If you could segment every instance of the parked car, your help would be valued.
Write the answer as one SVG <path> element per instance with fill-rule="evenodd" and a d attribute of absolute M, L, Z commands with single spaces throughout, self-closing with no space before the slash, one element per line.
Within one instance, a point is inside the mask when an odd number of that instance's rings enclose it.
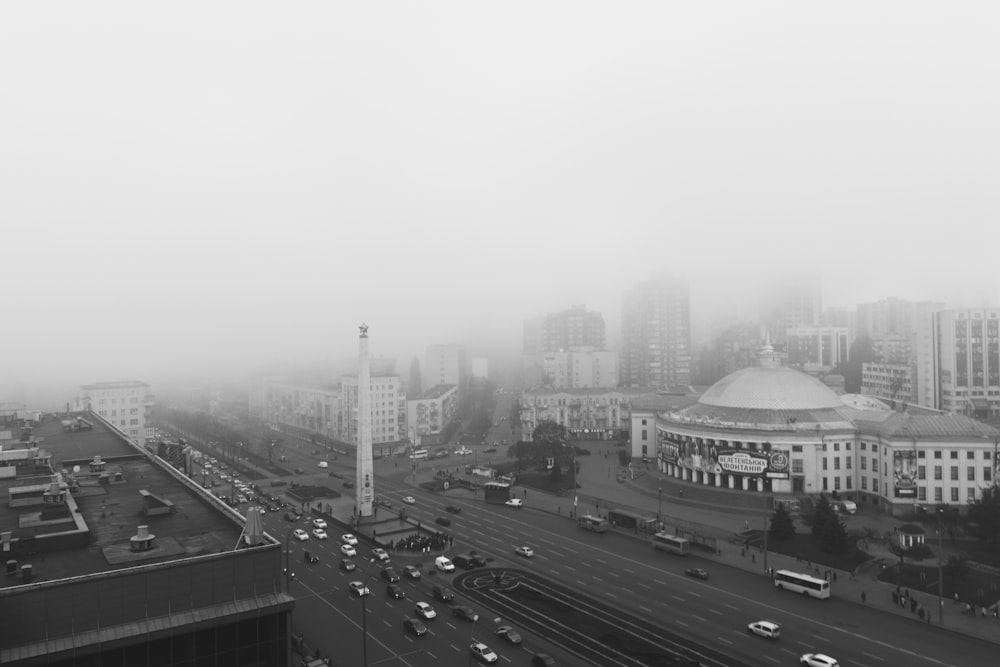
<path fill-rule="evenodd" d="M 453 601 L 455 597 L 453 592 L 449 587 L 436 585 L 432 589 L 433 596 L 440 601 L 447 603 Z"/>
<path fill-rule="evenodd" d="M 426 627 L 418 618 L 408 618 L 410 617 L 404 619 L 404 629 L 414 635 L 418 637 L 425 635 L 428 632 Z"/>
<path fill-rule="evenodd" d="M 435 567 L 440 571 L 447 572 L 451 572 L 455 570 L 455 567 L 451 560 L 445 556 L 440 556 L 435 559 Z"/>
<path fill-rule="evenodd" d="M 701 568 L 690 568 L 685 570 L 685 574 L 691 577 L 703 580 L 707 580 L 709 577 L 709 573 L 705 570 Z"/>

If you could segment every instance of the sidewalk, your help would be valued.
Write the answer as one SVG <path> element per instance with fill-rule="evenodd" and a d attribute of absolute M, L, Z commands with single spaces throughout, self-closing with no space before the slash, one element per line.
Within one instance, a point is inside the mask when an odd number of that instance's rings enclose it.
<path fill-rule="evenodd" d="M 664 523 L 691 526 L 703 534 L 716 537 L 719 553 L 698 552 L 699 557 L 766 576 L 765 568 L 810 572 L 816 566 L 798 561 L 794 557 L 754 548 L 747 549 L 727 541 L 729 536 L 744 529 L 748 522 L 751 527 L 763 528 L 771 512 L 742 495 L 728 490 L 705 489 L 713 493 L 702 494 L 698 488 L 651 471 L 633 481 L 619 482 L 607 472 L 609 462 L 617 468 L 617 459 L 604 459 L 601 446 L 594 447 L 587 443 L 596 454 L 580 458 L 579 490 L 576 501 L 578 514 L 596 511 L 603 513 L 610 507 L 633 508 L 654 517 L 659 513 Z M 896 586 L 876 580 L 882 557 L 891 555 L 890 562 L 896 558 L 886 549 L 854 574 L 820 567 L 821 575 L 829 572 L 833 595 L 838 598 L 909 618 L 916 624 L 939 624 L 938 597 L 920 593 L 911 594 L 915 607 L 907 600 L 905 606 L 894 601 Z M 1000 621 L 990 616 L 984 618 L 960 614 L 961 605 L 945 599 L 941 605 L 944 629 L 1000 644 Z M 557 496 L 534 489 L 521 489 L 514 494 L 525 498 L 525 508 L 556 514 L 570 520 L 569 513 L 575 503 L 572 496 Z M 850 518 L 851 528 L 869 527 L 883 534 L 902 524 L 897 519 L 872 512 L 866 512 Z M 922 607 L 926 616 L 921 621 L 914 609 Z M 720 500 L 731 500 L 731 504 L 723 504 Z M 647 539 L 636 535 L 634 539 Z"/>

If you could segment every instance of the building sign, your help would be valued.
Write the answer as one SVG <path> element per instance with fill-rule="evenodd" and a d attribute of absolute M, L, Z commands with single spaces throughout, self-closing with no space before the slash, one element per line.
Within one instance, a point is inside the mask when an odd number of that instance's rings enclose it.
<path fill-rule="evenodd" d="M 690 470 L 718 474 L 729 474 L 750 477 L 765 477 L 771 479 L 789 479 L 790 458 L 787 451 L 773 449 L 768 451 L 754 450 L 720 449 L 711 441 L 683 440 L 672 439 L 666 432 L 659 431 L 658 455 L 661 461 Z"/>
<path fill-rule="evenodd" d="M 900 498 L 915 498 L 917 494 L 917 468 L 915 452 L 909 449 L 905 450 L 893 450 L 894 481 L 894 496 Z"/>

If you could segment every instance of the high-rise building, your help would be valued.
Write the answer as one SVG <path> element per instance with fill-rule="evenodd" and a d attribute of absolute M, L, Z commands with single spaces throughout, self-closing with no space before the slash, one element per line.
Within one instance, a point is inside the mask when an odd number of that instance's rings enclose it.
<path fill-rule="evenodd" d="M 570 309 L 560 312 L 547 315 L 544 320 L 542 333 L 543 351 L 548 352 L 567 350 L 571 347 L 587 346 L 599 350 L 605 349 L 606 341 L 605 323 L 603 317 L 599 312 L 587 311 L 583 305 L 573 305 Z"/>
<path fill-rule="evenodd" d="M 611 361 L 608 356 L 614 354 L 606 351 L 606 331 L 603 315 L 594 311 L 587 311 L 583 305 L 574 305 L 567 310 L 529 319 L 524 322 L 524 336 L 522 366 L 523 370 L 523 384 L 528 387 L 614 387 L 617 383 L 618 376 L 617 359 Z M 574 383 L 574 368 L 579 379 Z"/>
<path fill-rule="evenodd" d="M 402 440 L 405 434 L 405 396 L 401 391 L 401 382 L 399 376 L 371 373 L 370 378 L 371 433 L 373 453 L 380 456 L 395 453 L 397 444 Z M 342 413 L 339 422 L 345 426 L 339 437 L 346 442 L 355 445 L 359 445 L 359 377 L 356 373 L 342 376 L 342 388 L 340 406 Z"/>
<path fill-rule="evenodd" d="M 151 421 L 151 411 L 154 404 L 149 385 L 143 382 L 129 381 L 102 382 L 81 387 L 82 393 L 81 400 L 84 409 L 92 411 L 104 418 L 109 424 L 118 429 L 130 440 L 141 447 L 145 445 L 146 437 L 153 438 L 152 425 L 147 427 L 147 423 Z"/>
<path fill-rule="evenodd" d="M 784 277 L 767 288 L 761 299 L 761 321 L 767 326 L 772 342 L 784 342 L 789 329 L 818 326 L 821 321 L 822 304 L 821 293 L 821 282 L 818 276 L 812 275 Z"/>
<path fill-rule="evenodd" d="M 846 328 L 834 327 L 797 327 L 786 330 L 786 343 L 787 365 L 807 371 L 830 371 L 839 364 L 848 360 L 848 333 Z"/>
<path fill-rule="evenodd" d="M 457 385 L 461 393 L 468 375 L 466 352 L 465 346 L 457 344 L 435 344 L 427 346 L 425 362 L 422 375 L 424 390 L 440 385 Z"/>
<path fill-rule="evenodd" d="M 978 417 L 1000 417 L 1000 308 L 977 309 L 957 309 L 940 311 L 933 314 L 932 347 L 934 358 L 933 366 L 937 390 L 937 402 L 933 407 L 952 413 Z"/>
<path fill-rule="evenodd" d="M 677 277 L 665 276 L 639 284 L 624 295 L 623 303 L 621 366 L 621 382 L 625 385 L 660 388 L 690 384 L 690 308 L 689 287 L 687 281 Z"/>
<path fill-rule="evenodd" d="M 618 385 L 618 356 L 616 352 L 594 349 L 590 347 L 572 347 L 566 350 L 544 353 L 542 362 L 545 378 L 544 386 L 561 389 L 574 388 L 612 388 Z"/>

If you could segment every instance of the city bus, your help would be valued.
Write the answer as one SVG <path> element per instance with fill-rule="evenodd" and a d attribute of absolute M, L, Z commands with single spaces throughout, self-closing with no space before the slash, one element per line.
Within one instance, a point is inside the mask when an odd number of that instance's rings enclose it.
<path fill-rule="evenodd" d="M 424 449 L 419 449 L 414 451 L 413 451 L 409 458 L 412 460 L 424 459 L 428 458 L 429 454 L 428 450 Z"/>
<path fill-rule="evenodd" d="M 607 532 L 609 528 L 608 521 L 602 518 L 589 515 L 583 515 L 578 518 L 578 527 L 585 530 L 588 530 L 599 533 Z"/>
<path fill-rule="evenodd" d="M 826 599 L 830 597 L 830 582 L 805 574 L 797 573 L 785 570 L 779 570 L 774 573 L 774 584 L 777 588 L 807 595 L 820 599 Z"/>
<path fill-rule="evenodd" d="M 662 550 L 679 555 L 688 555 L 690 548 L 689 540 L 663 532 L 656 532 L 652 539 L 652 545 L 654 549 Z"/>

